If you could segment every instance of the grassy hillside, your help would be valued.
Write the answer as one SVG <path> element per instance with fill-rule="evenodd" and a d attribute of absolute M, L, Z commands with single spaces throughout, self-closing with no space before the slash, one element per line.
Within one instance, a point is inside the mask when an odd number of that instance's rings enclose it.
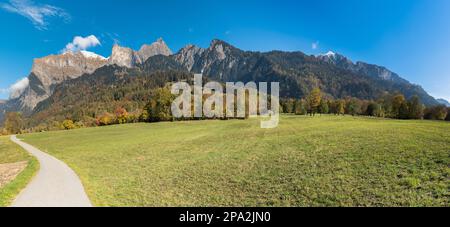
<path fill-rule="evenodd" d="M 17 145 L 10 141 L 9 136 L 0 136 L 0 164 L 6 164 L 23 162 L 27 163 L 25 168 L 15 179 L 4 186 L 0 188 L 0 207 L 7 206 L 12 202 L 17 194 L 24 188 L 34 175 L 37 171 L 39 169 L 39 165 L 36 159 L 31 156 Z"/>
<path fill-rule="evenodd" d="M 271 130 L 259 129 L 259 120 L 208 121 L 121 125 L 115 126 L 24 135 L 25 141 L 37 146 L 69 164 L 80 176 L 91 200 L 98 206 L 449 206 L 450 168 L 450 124 L 446 122 L 420 121 L 403 121 L 363 118 L 326 116 L 314 117 L 283 116 L 279 128 Z"/>

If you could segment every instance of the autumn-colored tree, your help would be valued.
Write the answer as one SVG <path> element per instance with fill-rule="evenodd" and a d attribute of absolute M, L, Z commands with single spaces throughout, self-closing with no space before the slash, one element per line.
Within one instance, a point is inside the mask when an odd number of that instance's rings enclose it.
<path fill-rule="evenodd" d="M 420 101 L 419 97 L 417 96 L 413 96 L 408 103 L 409 111 L 408 118 L 413 119 L 422 119 L 424 114 L 424 109 L 423 105 Z"/>
<path fill-rule="evenodd" d="M 392 100 L 392 110 L 391 117 L 395 118 L 399 118 L 400 116 L 400 109 L 405 102 L 405 97 L 401 94 L 397 94 L 399 95 L 395 95 Z"/>
<path fill-rule="evenodd" d="M 345 115 L 345 100 L 337 100 L 335 106 L 336 104 L 336 114 L 339 115 Z"/>
<path fill-rule="evenodd" d="M 96 123 L 99 126 L 104 126 L 109 125 L 114 123 L 114 116 L 111 114 L 106 112 L 106 113 L 103 114 L 98 117 Z"/>
<path fill-rule="evenodd" d="M 444 120 L 446 119 L 448 114 L 447 109 L 445 106 L 441 105 L 440 106 L 436 106 L 428 108 L 425 110 L 425 114 L 424 118 L 426 119 L 435 120 Z"/>
<path fill-rule="evenodd" d="M 7 112 L 5 116 L 4 126 L 6 130 L 9 134 L 20 134 L 23 127 L 23 121 L 21 113 L 15 112 Z"/>
<path fill-rule="evenodd" d="M 445 106 L 439 106 L 435 107 L 436 111 L 435 109 L 435 115 L 437 120 L 445 120 L 448 114 L 447 109 Z"/>
<path fill-rule="evenodd" d="M 320 103 L 319 110 L 320 113 L 323 114 L 328 114 L 329 112 L 329 108 L 328 101 L 323 99 L 322 99 Z"/>
<path fill-rule="evenodd" d="M 283 111 L 284 109 L 284 113 L 295 113 L 296 105 L 296 103 L 294 99 L 288 99 L 284 102 Z"/>
<path fill-rule="evenodd" d="M 144 111 L 143 113 L 147 115 L 148 117 L 146 121 L 151 122 L 167 121 L 172 120 L 171 107 L 171 105 L 174 99 L 173 95 L 172 95 L 170 90 L 166 88 L 159 88 L 154 91 L 151 98 L 150 102 L 145 106 Z"/>
<path fill-rule="evenodd" d="M 401 119 L 409 119 L 410 113 L 409 107 L 407 103 L 408 102 L 403 102 L 400 107 L 399 110 L 398 118 Z"/>
<path fill-rule="evenodd" d="M 306 115 L 307 113 L 307 111 L 305 105 L 305 101 L 303 100 L 296 100 L 295 103 L 295 114 L 298 115 Z"/>
<path fill-rule="evenodd" d="M 121 107 L 117 107 L 115 111 L 116 122 L 119 124 L 123 124 L 127 123 L 128 117 L 128 113 L 126 109 Z"/>
<path fill-rule="evenodd" d="M 308 102 L 309 112 L 311 116 L 314 116 L 318 111 L 318 107 L 319 107 L 321 102 L 322 96 L 320 88 L 314 88 L 309 95 L 307 100 Z"/>
<path fill-rule="evenodd" d="M 67 130 L 71 130 L 76 128 L 76 126 L 72 120 L 68 119 L 67 119 L 63 121 L 62 125 L 63 129 Z"/>

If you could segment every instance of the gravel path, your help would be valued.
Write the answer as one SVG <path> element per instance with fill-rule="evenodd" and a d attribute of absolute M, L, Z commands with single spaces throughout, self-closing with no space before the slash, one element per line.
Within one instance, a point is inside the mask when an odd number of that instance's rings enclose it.
<path fill-rule="evenodd" d="M 11 136 L 11 140 L 22 147 L 31 154 L 37 158 L 40 164 L 40 170 L 29 184 L 18 196 L 12 204 L 13 207 L 92 207 L 91 203 L 85 192 L 80 180 L 73 170 L 69 168 L 66 164 L 50 155 L 41 151 L 34 147 L 21 141 L 15 136 Z"/>

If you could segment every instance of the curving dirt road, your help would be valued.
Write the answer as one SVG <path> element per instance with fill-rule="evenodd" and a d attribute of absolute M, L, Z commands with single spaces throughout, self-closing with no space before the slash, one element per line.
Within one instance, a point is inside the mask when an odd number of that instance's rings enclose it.
<path fill-rule="evenodd" d="M 84 190 L 80 180 L 73 170 L 69 168 L 66 164 L 50 155 L 41 151 L 36 148 L 19 140 L 16 136 L 11 136 L 11 140 L 22 147 L 37 158 L 40 164 L 40 169 L 38 173 L 28 185 L 18 196 L 12 204 L 13 207 L 91 207 L 92 205 Z"/>

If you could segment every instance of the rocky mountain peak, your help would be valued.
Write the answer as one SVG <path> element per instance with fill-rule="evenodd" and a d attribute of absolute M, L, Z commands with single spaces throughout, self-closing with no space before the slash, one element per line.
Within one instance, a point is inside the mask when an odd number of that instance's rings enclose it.
<path fill-rule="evenodd" d="M 205 49 L 199 47 L 194 45 L 189 44 L 183 48 L 174 56 L 176 61 L 187 68 L 190 72 L 191 71 L 195 63 L 202 55 L 205 51 Z"/>
<path fill-rule="evenodd" d="M 167 45 L 162 38 L 159 38 L 158 40 L 150 45 L 148 45 L 144 44 L 137 53 L 142 63 L 146 61 L 148 58 L 153 56 L 160 55 L 169 56 L 173 54 L 169 47 Z"/>
<path fill-rule="evenodd" d="M 160 55 L 169 56 L 173 53 L 161 37 L 153 43 L 149 45 L 145 44 L 141 47 L 139 51 L 135 51 L 130 48 L 122 47 L 117 44 L 113 46 L 111 57 L 109 59 L 109 64 L 115 64 L 119 66 L 122 66 L 130 68 L 143 63 L 149 58 L 153 56 Z"/>
<path fill-rule="evenodd" d="M 85 73 L 91 73 L 100 67 L 107 63 L 107 59 L 98 55 L 94 53 L 84 51 L 86 52 L 68 52 L 58 55 L 52 55 L 41 58 L 35 59 L 32 67 L 32 71 L 36 76 L 41 81 L 44 86 L 49 86 L 53 84 L 61 82 L 68 79 L 72 79 L 80 76 Z"/>
<path fill-rule="evenodd" d="M 210 54 L 214 55 L 214 56 L 216 59 L 221 61 L 227 58 L 227 56 L 231 54 L 231 53 L 235 48 L 229 44 L 224 41 L 216 39 L 213 39 L 211 43 L 209 48 L 208 49 L 210 53 Z"/>
<path fill-rule="evenodd" d="M 77 78 L 84 74 L 88 74 L 92 73 L 97 69 L 107 64 L 108 60 L 101 56 L 91 52 L 86 51 L 70 52 L 71 51 L 56 55 L 51 55 L 41 58 L 34 59 L 32 69 L 30 74 L 27 78 L 29 82 L 27 86 L 18 93 L 10 97 L 16 102 L 15 106 L 19 106 L 21 109 L 32 110 L 39 102 L 44 100 L 52 94 L 54 85 L 61 83 L 67 80 Z"/>
<path fill-rule="evenodd" d="M 109 59 L 109 64 L 115 64 L 119 66 L 122 66 L 130 68 L 134 66 L 136 62 L 135 61 L 135 55 L 134 51 L 130 48 L 124 47 L 122 47 L 117 44 L 115 44 L 112 49 L 112 53 Z"/>
<path fill-rule="evenodd" d="M 343 55 L 340 54 L 332 51 L 328 51 L 327 53 L 318 55 L 317 58 L 318 58 L 329 63 L 343 65 L 347 66 L 348 65 L 353 65 L 353 62 L 349 59 Z"/>
<path fill-rule="evenodd" d="M 228 43 L 222 40 L 217 39 L 213 39 L 215 40 L 212 40 L 210 44 L 209 49 L 212 50 L 219 48 L 223 48 L 224 50 L 227 49 L 227 50 L 236 49 L 235 47 Z"/>

